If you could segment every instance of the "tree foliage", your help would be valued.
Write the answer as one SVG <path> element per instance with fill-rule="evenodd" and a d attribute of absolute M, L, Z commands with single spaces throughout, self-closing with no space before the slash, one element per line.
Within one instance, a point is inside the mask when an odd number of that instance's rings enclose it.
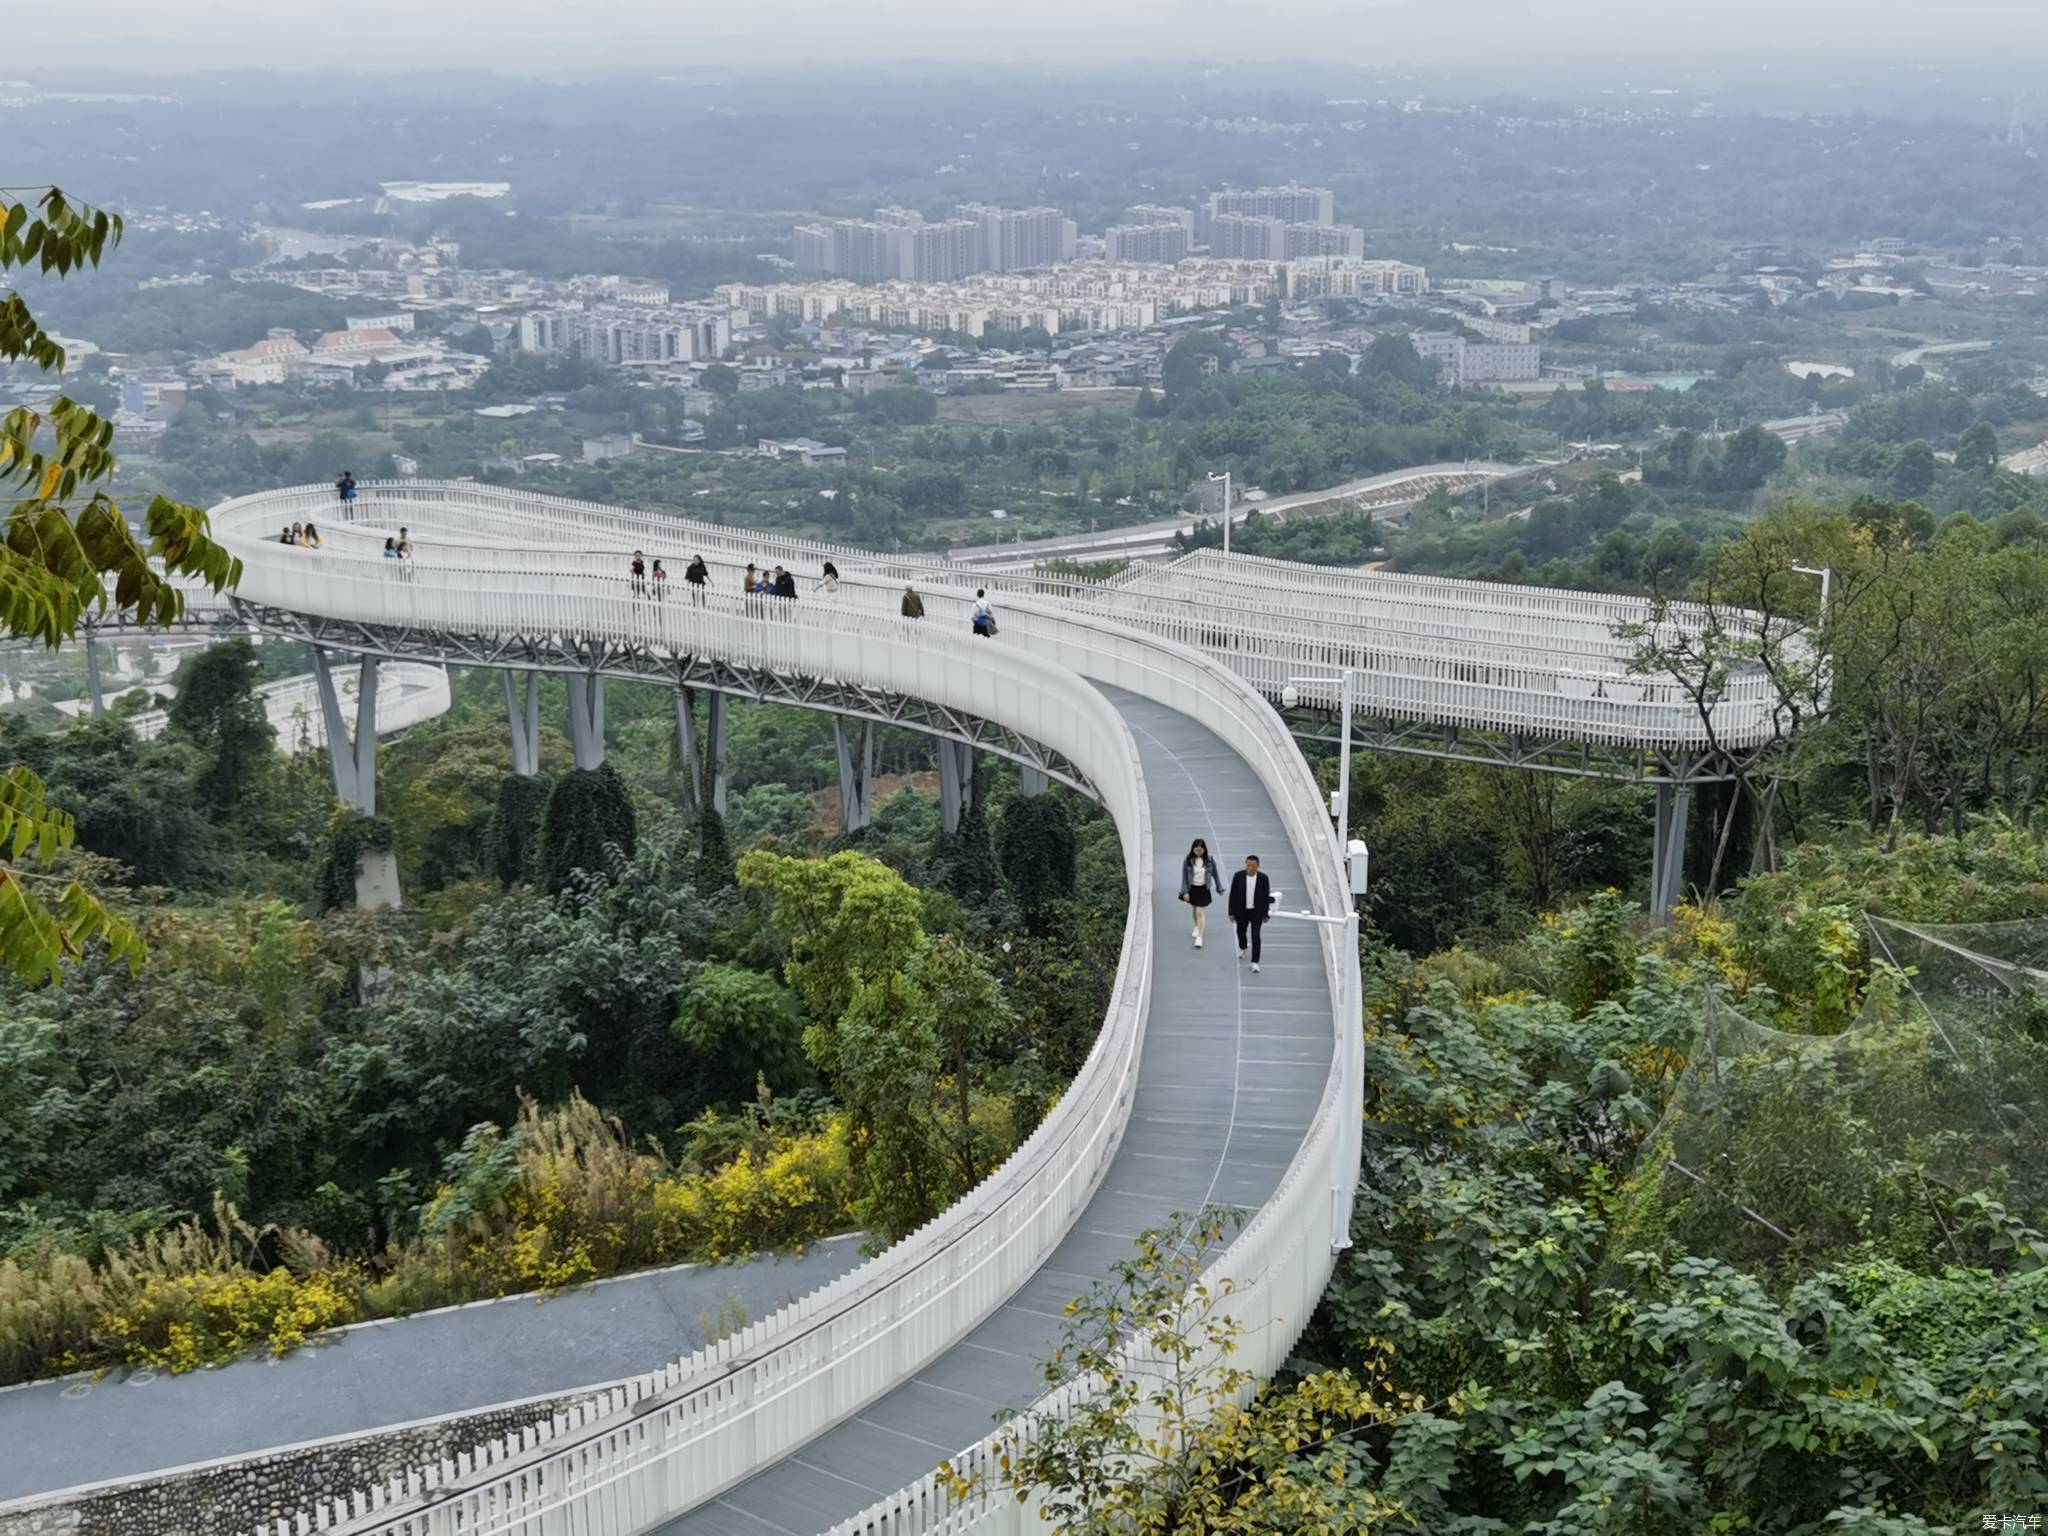
<path fill-rule="evenodd" d="M 0 543 L 0 633 L 57 647 L 91 616 L 117 611 L 141 622 L 171 620 L 183 609 L 175 577 L 192 576 L 217 590 L 236 581 L 240 564 L 207 537 L 204 514 L 158 496 L 145 512 L 150 544 L 141 544 L 104 486 L 115 470 L 111 422 L 62 394 L 44 415 L 19 406 L 0 417 L 0 494 L 11 498 Z M 50 808 L 36 776 L 17 763 L 7 770 L 2 825 L 8 856 L 0 866 L 0 959 L 21 974 L 56 976 L 59 961 L 98 939 L 132 960 L 142 953 L 132 931 L 83 885 L 23 868 L 24 855 L 45 866 L 73 840 L 72 822 Z M 0 193 L 0 272 L 31 266 L 61 278 L 98 263 L 122 231 L 119 216 L 73 202 L 52 186 L 32 204 L 14 193 Z M 37 321 L 20 294 L 10 290 L 0 301 L 0 361 L 60 372 L 66 362 L 62 347 Z"/>

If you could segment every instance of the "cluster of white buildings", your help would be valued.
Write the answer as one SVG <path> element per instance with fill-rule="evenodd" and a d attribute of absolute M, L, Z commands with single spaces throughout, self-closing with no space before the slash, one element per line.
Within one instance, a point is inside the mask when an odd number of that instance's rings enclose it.
<path fill-rule="evenodd" d="M 591 303 L 581 307 L 552 307 L 532 310 L 517 318 L 517 344 L 522 350 L 544 354 L 566 353 L 627 370 L 652 365 L 718 361 L 733 344 L 732 315 L 729 306 L 718 304 L 668 304 L 665 285 L 660 305 L 630 300 Z"/>
<path fill-rule="evenodd" d="M 468 388 L 489 364 L 486 358 L 407 338 L 412 328 L 406 316 L 351 318 L 345 329 L 323 333 L 308 344 L 288 330 L 274 329 L 263 341 L 195 363 L 189 371 L 201 383 L 225 389 L 299 381 L 316 384 L 362 384 L 374 378 L 387 390 L 443 390 Z"/>
<path fill-rule="evenodd" d="M 1076 251 L 1077 225 L 1055 208 L 1012 209 L 973 203 L 957 205 L 949 218 L 929 222 L 917 210 L 895 207 L 879 209 L 869 220 L 842 219 L 801 225 L 795 229 L 797 271 L 808 276 L 834 276 L 857 282 L 948 281 L 983 272 L 1012 273 L 1072 260 Z"/>
<path fill-rule="evenodd" d="M 715 300 L 758 321 L 785 318 L 799 322 L 847 321 L 895 330 L 960 333 L 972 336 L 1037 327 L 1049 332 L 1147 329 L 1172 316 L 1284 298 L 1325 296 L 1390 297 L 1419 294 L 1428 287 L 1425 269 L 1400 263 L 1329 257 L 1301 263 L 1186 258 L 1172 264 L 1105 261 L 1070 262 L 1025 274 L 982 274 L 956 282 L 890 282 L 868 285 L 842 279 L 778 284 L 726 284 L 715 290 Z"/>

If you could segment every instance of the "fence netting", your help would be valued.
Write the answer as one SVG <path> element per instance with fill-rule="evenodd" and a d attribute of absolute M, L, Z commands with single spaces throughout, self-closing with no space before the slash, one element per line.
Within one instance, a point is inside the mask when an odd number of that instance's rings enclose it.
<path fill-rule="evenodd" d="M 1871 977 L 1857 1019 L 1837 1035 L 1802 1035 L 1758 1023 L 1714 990 L 1706 994 L 1701 1033 L 1658 1126 L 1645 1143 L 1627 1223 L 1629 1245 L 1714 1256 L 1753 1271 L 1797 1275 L 1862 1250 L 1922 1269 L 1948 1263 L 1997 1266 L 2021 1228 L 2048 1229 L 2048 920 L 1947 926 L 1912 924 L 1869 918 Z"/>

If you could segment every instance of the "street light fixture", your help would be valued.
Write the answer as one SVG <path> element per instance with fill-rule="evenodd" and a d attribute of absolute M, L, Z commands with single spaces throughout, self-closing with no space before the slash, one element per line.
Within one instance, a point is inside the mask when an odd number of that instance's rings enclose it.
<path fill-rule="evenodd" d="M 1341 682 L 1340 725 L 1340 783 L 1331 796 L 1330 814 L 1336 823 L 1337 836 L 1350 890 L 1354 898 L 1366 894 L 1369 869 L 1369 852 L 1364 842 L 1350 838 L 1349 819 L 1349 798 L 1351 743 L 1357 669 L 1347 669 L 1337 676 L 1291 677 L 1282 690 L 1282 706 L 1293 710 L 1301 701 L 1300 684 L 1326 685 Z"/>
<path fill-rule="evenodd" d="M 1821 585 L 1819 621 L 1824 624 L 1826 619 L 1832 572 L 1831 567 L 1811 567 L 1794 564 L 1790 569 L 1795 573 L 1819 577 Z"/>

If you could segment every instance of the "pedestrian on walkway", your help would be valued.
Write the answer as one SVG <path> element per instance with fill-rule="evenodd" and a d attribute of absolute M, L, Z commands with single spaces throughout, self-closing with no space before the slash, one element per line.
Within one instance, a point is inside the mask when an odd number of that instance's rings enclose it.
<path fill-rule="evenodd" d="M 302 546 L 304 542 L 304 535 L 303 524 L 296 522 L 291 527 L 288 542 L 295 546 Z"/>
<path fill-rule="evenodd" d="M 351 471 L 345 470 L 336 482 L 337 496 L 342 503 L 347 504 L 356 499 L 357 485 Z"/>
<path fill-rule="evenodd" d="M 972 629 L 974 634 L 981 637 L 993 637 L 998 631 L 991 604 L 987 597 L 985 589 L 978 589 L 973 609 Z"/>
<path fill-rule="evenodd" d="M 835 565 L 829 560 L 824 562 L 820 587 L 823 592 L 827 594 L 837 593 L 839 585 L 839 573 Z"/>
<path fill-rule="evenodd" d="M 1252 972 L 1256 974 L 1260 971 L 1262 929 L 1269 916 L 1274 898 L 1268 877 L 1261 873 L 1257 856 L 1248 856 L 1243 869 L 1234 874 L 1231 883 L 1227 911 L 1235 925 L 1240 961 L 1246 957 L 1248 941 Z"/>
<path fill-rule="evenodd" d="M 901 603 L 901 615 L 907 619 L 923 619 L 925 612 L 921 597 L 911 585 L 906 587 Z"/>
<path fill-rule="evenodd" d="M 1206 923 L 1206 910 L 1220 886 L 1214 862 L 1210 857 L 1204 838 L 1195 838 L 1182 865 L 1179 899 L 1192 907 L 1192 934 L 1195 949 L 1203 948 Z"/>
<path fill-rule="evenodd" d="M 653 597 L 659 602 L 665 599 L 667 587 L 667 576 L 660 559 L 656 557 L 652 562 L 651 583 Z"/>
<path fill-rule="evenodd" d="M 779 565 L 775 569 L 772 590 L 775 596 L 794 600 L 798 595 L 794 575 Z"/>
<path fill-rule="evenodd" d="M 314 523 L 310 520 L 304 523 L 300 541 L 304 547 L 315 548 L 320 548 L 323 542 Z"/>
<path fill-rule="evenodd" d="M 757 592 L 757 569 L 753 563 L 749 562 L 745 568 L 742 580 L 742 591 L 743 597 L 752 597 Z"/>
<path fill-rule="evenodd" d="M 700 606 L 705 603 L 707 594 L 708 569 L 701 555 L 694 555 L 686 568 L 683 579 L 691 587 L 691 596 L 694 603 Z"/>
<path fill-rule="evenodd" d="M 297 525 L 287 525 L 282 528 L 279 543 L 289 546 L 295 546 L 298 542 Z"/>
<path fill-rule="evenodd" d="M 385 541 L 383 552 L 383 558 L 392 561 L 400 559 L 395 538 L 387 537 Z"/>
<path fill-rule="evenodd" d="M 632 595 L 638 597 L 646 597 L 646 566 L 643 551 L 636 549 L 633 553 L 630 563 L 630 587 Z"/>
<path fill-rule="evenodd" d="M 397 549 L 399 558 L 410 561 L 413 557 L 413 547 L 409 538 L 409 530 L 402 526 L 397 537 Z"/>

